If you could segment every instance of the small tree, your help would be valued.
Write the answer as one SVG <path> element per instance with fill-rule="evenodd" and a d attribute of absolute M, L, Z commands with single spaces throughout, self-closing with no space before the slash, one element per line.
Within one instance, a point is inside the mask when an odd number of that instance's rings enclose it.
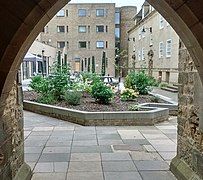
<path fill-rule="evenodd" d="M 88 72 L 90 72 L 90 58 L 88 58 L 88 68 L 87 66 L 88 70 L 87 68 Z"/>
<path fill-rule="evenodd" d="M 103 51 L 102 60 L 102 64 L 101 75 L 104 76 L 105 76 L 106 72 L 106 52 Z"/>
<path fill-rule="evenodd" d="M 82 60 L 81 63 L 81 70 L 83 73 L 84 69 L 84 60 Z"/>
<path fill-rule="evenodd" d="M 96 57 L 92 56 L 92 73 L 95 73 L 95 58 Z"/>

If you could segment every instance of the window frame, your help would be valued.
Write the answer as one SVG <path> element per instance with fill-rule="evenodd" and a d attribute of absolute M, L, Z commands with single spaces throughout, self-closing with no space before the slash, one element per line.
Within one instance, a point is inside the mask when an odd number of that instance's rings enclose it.
<path fill-rule="evenodd" d="M 169 58 L 171 57 L 172 51 L 172 39 L 168 39 L 166 42 L 166 57 Z M 169 41 L 170 43 L 171 44 L 168 43 Z M 168 50 L 169 48 L 170 50 L 171 51 Z"/>
<path fill-rule="evenodd" d="M 97 9 L 96 10 L 96 17 L 104 17 L 105 15 L 105 9 L 103 8 L 99 8 Z M 102 10 L 103 12 L 103 14 L 97 13 Z"/>
<path fill-rule="evenodd" d="M 62 9 L 58 11 L 56 15 L 58 17 L 65 17 L 65 11 L 66 10 Z M 60 14 L 60 12 L 63 12 L 63 15 Z"/>
<path fill-rule="evenodd" d="M 87 15 L 87 10 L 85 9 L 78 9 L 78 17 L 86 17 Z M 85 13 L 84 14 L 80 14 L 80 11 L 84 11 Z"/>
<path fill-rule="evenodd" d="M 87 47 L 87 41 L 79 41 L 78 43 L 78 47 L 81 49 L 86 49 Z M 85 43 L 85 47 L 81 47 L 81 43 Z"/>
<path fill-rule="evenodd" d="M 104 33 L 105 31 L 104 25 L 96 25 L 96 32 L 99 33 Z M 103 31 L 98 31 L 99 27 L 103 27 Z"/>
<path fill-rule="evenodd" d="M 85 25 L 79 25 L 78 28 L 78 32 L 81 33 L 86 33 L 87 31 L 87 26 Z M 80 31 L 80 28 L 85 28 L 85 31 Z"/>
<path fill-rule="evenodd" d="M 96 41 L 96 48 L 99 49 L 104 49 L 105 45 L 104 41 Z M 98 43 L 103 43 L 103 46 L 98 46 Z"/>
<path fill-rule="evenodd" d="M 159 18 L 159 28 L 162 29 L 164 28 L 164 20 L 163 16 L 160 15 Z"/>
<path fill-rule="evenodd" d="M 164 42 L 162 41 L 160 42 L 159 43 L 159 58 L 163 58 L 164 56 Z M 161 45 L 162 45 L 162 46 L 161 47 Z"/>
<path fill-rule="evenodd" d="M 65 47 L 65 45 L 65 41 L 57 41 L 57 48 L 61 49 Z M 63 43 L 64 45 L 63 47 L 58 46 L 60 45 L 58 44 Z"/>
<path fill-rule="evenodd" d="M 57 33 L 65 33 L 65 26 L 61 25 L 57 25 Z M 60 27 L 63 27 L 63 31 L 60 31 Z"/>

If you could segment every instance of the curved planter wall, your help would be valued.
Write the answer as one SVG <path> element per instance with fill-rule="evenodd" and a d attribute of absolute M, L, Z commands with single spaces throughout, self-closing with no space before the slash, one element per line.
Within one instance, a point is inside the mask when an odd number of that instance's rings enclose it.
<path fill-rule="evenodd" d="M 141 106 L 144 111 L 127 111 L 105 112 L 89 112 L 70 109 L 61 107 L 43 104 L 29 101 L 24 101 L 24 110 L 26 110 L 37 113 L 57 118 L 82 125 L 87 126 L 129 126 L 134 125 L 132 126 L 139 125 L 154 125 L 155 123 L 162 122 L 166 120 L 168 120 L 169 114 L 169 108 L 147 107 Z"/>

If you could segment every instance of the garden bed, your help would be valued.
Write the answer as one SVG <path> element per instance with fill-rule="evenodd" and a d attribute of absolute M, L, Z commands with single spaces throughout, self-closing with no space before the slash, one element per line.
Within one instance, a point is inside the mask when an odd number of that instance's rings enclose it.
<path fill-rule="evenodd" d="M 140 111 L 124 111 L 104 112 L 106 111 L 96 112 L 80 111 L 78 110 L 65 108 L 57 106 L 43 104 L 34 102 L 28 101 L 25 100 L 23 104 L 24 105 L 24 109 L 33 112 L 61 119 L 70 122 L 79 124 L 85 126 L 133 126 L 142 125 L 140 126 L 149 125 L 154 125 L 159 122 L 162 122 L 168 120 L 169 114 L 169 110 L 166 108 L 146 107 L 142 107 L 142 105 L 140 105 Z"/>
<path fill-rule="evenodd" d="M 137 105 L 145 103 L 154 103 L 154 96 L 150 95 L 139 95 L 135 100 L 129 101 L 121 101 L 119 96 L 117 95 L 114 97 L 110 104 L 106 105 L 104 104 L 100 104 L 96 102 L 95 101 L 89 94 L 86 93 L 82 96 L 80 105 L 75 106 L 71 105 L 64 101 L 57 102 L 53 104 L 52 105 L 61 107 L 83 111 L 93 112 L 110 111 L 128 111 L 130 106 Z M 32 91 L 25 91 L 23 95 L 24 96 L 24 100 L 36 102 L 38 95 L 36 92 Z M 159 100 L 155 103 L 167 103 L 167 102 L 161 99 L 157 99 Z"/>

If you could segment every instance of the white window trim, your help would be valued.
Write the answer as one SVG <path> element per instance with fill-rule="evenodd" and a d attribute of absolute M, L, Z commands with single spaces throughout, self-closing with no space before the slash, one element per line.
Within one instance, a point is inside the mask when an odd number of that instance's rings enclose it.
<path fill-rule="evenodd" d="M 166 42 L 166 56 L 167 58 L 171 57 L 172 51 L 172 39 L 168 39 Z M 168 50 L 169 46 L 168 42 L 170 41 L 170 51 Z M 169 52 L 169 56 L 168 54 Z"/>
<path fill-rule="evenodd" d="M 145 49 L 143 47 L 142 50 L 141 58 L 144 62 L 145 58 L 145 52 L 144 54 Z"/>
<path fill-rule="evenodd" d="M 57 33 L 65 33 L 65 26 L 57 26 Z M 64 27 L 64 31 L 60 31 L 60 28 L 58 27 Z"/>
<path fill-rule="evenodd" d="M 138 50 L 138 61 L 141 61 L 141 52 L 142 51 Z"/>
<path fill-rule="evenodd" d="M 87 10 L 85 9 L 78 9 L 78 16 L 81 17 L 86 17 L 87 15 Z M 85 11 L 85 15 L 80 15 L 79 12 L 80 10 Z"/>
<path fill-rule="evenodd" d="M 56 16 L 59 17 L 65 17 L 65 11 L 66 10 L 62 9 L 61 10 L 57 12 Z M 63 13 L 62 14 L 62 12 L 63 12 Z"/>
<path fill-rule="evenodd" d="M 84 24 L 84 26 L 82 25 L 80 26 L 78 26 L 78 32 L 81 33 L 86 33 L 87 32 L 87 28 Z M 80 31 L 80 28 L 85 28 L 85 31 Z"/>
<path fill-rule="evenodd" d="M 96 41 L 96 46 L 97 49 L 104 49 L 105 44 L 104 41 L 100 41 Z M 97 46 L 98 44 L 97 43 L 99 43 L 102 42 L 103 43 L 103 47 L 101 47 Z"/>
<path fill-rule="evenodd" d="M 159 19 L 159 28 L 162 29 L 164 28 L 164 19 L 160 14 Z"/>
<path fill-rule="evenodd" d="M 163 58 L 164 54 L 164 44 L 162 40 L 159 44 L 159 58 Z M 161 45 L 162 45 L 162 46 L 161 47 Z M 162 48 L 162 49 L 161 50 L 161 48 Z"/>

